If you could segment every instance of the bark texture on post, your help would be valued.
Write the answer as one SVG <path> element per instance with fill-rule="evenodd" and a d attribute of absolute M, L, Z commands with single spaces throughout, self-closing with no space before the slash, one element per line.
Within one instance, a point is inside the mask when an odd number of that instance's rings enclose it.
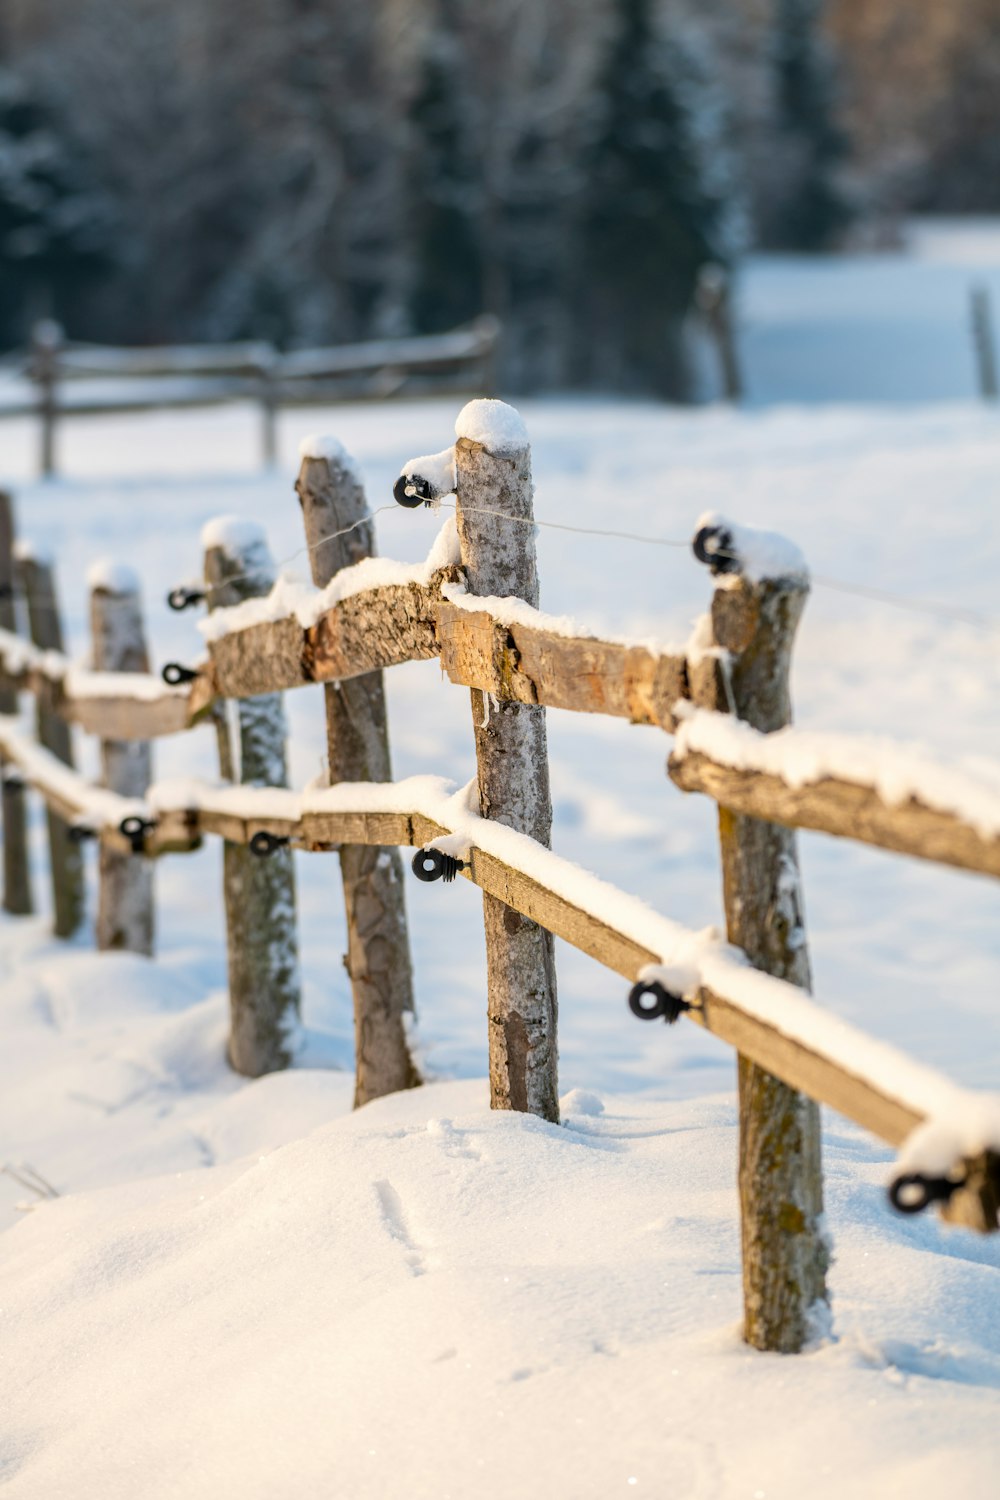
<path fill-rule="evenodd" d="M 120 853 L 102 843 L 99 852 L 99 888 L 96 933 L 98 950 L 123 950 L 151 956 L 154 950 L 153 861 Z M 139 579 L 128 567 L 98 565 L 89 573 L 93 668 L 101 672 L 149 672 L 149 660 L 143 628 Z M 145 741 L 101 740 L 102 784 L 125 797 L 143 798 L 152 780 L 151 746 Z"/>
<path fill-rule="evenodd" d="M 471 402 L 458 419 L 456 453 L 458 531 L 469 593 L 480 596 L 516 596 L 537 607 L 539 592 L 534 539 L 530 447 L 518 415 L 498 401 Z M 532 1113 L 553 1121 L 558 1120 L 557 997 L 552 934 L 492 896 L 483 894 L 487 958 L 491 1107 Z M 544 707 L 494 700 L 478 690 L 471 691 L 481 815 L 525 833 L 547 847 L 551 831 L 551 806 Z"/>
<path fill-rule="evenodd" d="M 421 1079 L 407 1036 L 407 1023 L 415 1014 L 412 971 L 405 906 L 402 862 L 398 850 L 344 844 L 339 851 L 347 920 L 348 950 L 345 961 L 352 987 L 356 1046 L 355 1107 L 386 1094 L 421 1084 Z M 338 571 L 375 554 L 374 532 L 360 477 L 351 458 L 332 441 L 325 442 L 322 456 L 304 456 L 297 482 L 314 584 L 324 587 Z M 392 780 L 383 675 L 380 671 L 324 686 L 330 782 L 384 782 Z"/>
<path fill-rule="evenodd" d="M 39 467 L 42 477 L 52 477 L 56 468 L 55 435 L 58 412 L 58 385 L 59 354 L 63 341 L 63 331 L 58 323 L 47 319 L 36 324 L 32 331 L 32 346 L 30 374 L 38 389 L 40 426 L 40 446 Z"/>
<path fill-rule="evenodd" d="M 291 1060 L 291 1042 L 300 1007 L 293 853 L 282 846 L 266 857 L 255 856 L 247 846 L 224 843 L 224 876 L 230 1009 L 229 1062 L 236 1072 L 252 1078 L 287 1067 Z M 263 534 L 257 528 L 227 517 L 204 528 L 205 576 L 211 608 L 228 607 L 268 592 L 274 580 L 273 566 Z M 239 773 L 241 783 L 287 788 L 285 716 L 280 695 L 272 694 L 239 701 Z M 228 735 L 219 734 L 221 769 L 226 773 Z"/>
<path fill-rule="evenodd" d="M 69 939 L 78 929 L 84 918 L 84 879 L 81 849 L 69 839 L 67 824 L 49 808 L 47 813 L 54 914 L 53 930 L 56 936 Z M 31 639 L 37 647 L 63 652 L 64 646 L 52 566 L 36 557 L 22 553 L 17 562 L 27 605 Z M 66 765 L 73 766 L 70 728 L 63 719 L 39 698 L 37 713 L 38 741 Z"/>
<path fill-rule="evenodd" d="M 14 915 L 29 915 L 32 910 L 24 786 L 16 775 L 7 776 L 0 760 L 0 779 L 2 783 L 3 849 L 4 876 L 3 909 Z M 12 501 L 9 494 L 0 490 L 0 628 L 15 633 L 17 627 L 13 554 L 14 522 Z M 16 689 L 0 678 L 0 713 L 14 715 L 18 712 L 18 695 Z"/>
<path fill-rule="evenodd" d="M 746 1342 L 762 1350 L 796 1353 L 818 1332 L 816 1315 L 825 1305 L 828 1249 L 820 1219 L 823 1211 L 819 1108 L 816 1104 L 742 1056 L 738 1060 L 740 1124 L 739 1178 Z M 807 990 L 811 985 L 794 830 L 719 808 L 719 820 L 728 940 L 745 951 L 754 966 Z M 791 722 L 789 679 L 792 642 L 809 589 L 805 581 L 767 581 L 753 584 L 731 577 L 715 592 L 712 614 L 716 642 L 729 651 L 732 700 L 735 713 L 762 733 L 776 731 Z"/>

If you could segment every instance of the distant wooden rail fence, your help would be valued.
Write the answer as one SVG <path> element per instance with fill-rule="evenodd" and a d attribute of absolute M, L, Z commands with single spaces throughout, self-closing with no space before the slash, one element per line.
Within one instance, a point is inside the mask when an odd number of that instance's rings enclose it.
<path fill-rule="evenodd" d="M 276 458 L 276 416 L 281 407 L 328 404 L 344 400 L 380 400 L 392 397 L 459 393 L 491 389 L 500 326 L 495 318 L 484 314 L 470 325 L 441 334 L 377 340 L 354 344 L 280 352 L 265 340 L 225 344 L 148 347 L 116 347 L 65 342 L 57 324 L 38 324 L 29 354 L 4 363 L 8 374 L 22 373 L 36 387 L 33 394 L 0 400 L 0 417 L 38 416 L 40 424 L 39 470 L 44 475 L 55 473 L 57 427 L 63 419 L 165 408 L 193 408 L 246 400 L 260 407 L 262 460 L 269 465 Z"/>
<path fill-rule="evenodd" d="M 740 1181 L 747 1341 L 761 1348 L 797 1351 L 810 1339 L 827 1296 L 817 1102 L 825 1102 L 904 1152 L 892 1199 L 905 1212 L 939 1201 L 944 1217 L 985 1231 L 998 1228 L 1000 1107 L 831 1016 L 807 997 L 809 970 L 793 829 L 806 827 L 987 875 L 1000 876 L 1000 798 L 961 766 L 943 767 L 900 745 L 909 791 L 881 789 L 879 766 L 898 752 L 844 736 L 818 738 L 788 727 L 790 648 L 809 582 L 793 548 L 757 547 L 755 532 L 718 522 L 699 531 L 694 550 L 716 576 L 708 637 L 674 650 L 581 634 L 537 609 L 529 449 L 516 413 L 496 402 L 473 402 L 461 415 L 449 478 L 440 478 L 440 458 L 408 464 L 395 492 L 403 505 L 454 493 L 456 509 L 423 567 L 378 561 L 354 462 L 332 441 L 305 455 L 297 484 L 317 592 L 285 606 L 262 535 L 229 519 L 205 531 L 205 586 L 175 592 L 174 607 L 208 601 L 207 660 L 163 669 L 172 686 L 146 672 L 82 670 L 36 635 L 33 643 L 16 633 L 15 598 L 40 584 L 13 549 L 9 499 L 0 508 L 0 758 L 4 762 L 5 906 L 30 909 L 17 769 L 71 834 L 53 853 L 54 888 L 66 885 L 58 854 L 91 834 L 115 857 L 189 851 L 208 835 L 225 840 L 233 1065 L 250 1075 L 286 1065 L 296 1006 L 292 848 L 341 854 L 358 1051 L 357 1103 L 420 1081 L 407 1030 L 413 1005 L 405 917 L 394 849 L 412 847 L 421 879 L 462 874 L 485 893 L 491 1104 L 556 1118 L 555 980 L 549 934 L 561 937 L 627 979 L 636 1016 L 671 1021 L 683 1014 L 737 1049 L 740 1059 Z M 548 776 L 543 726 L 546 706 L 657 725 L 676 737 L 668 774 L 682 790 L 704 792 L 718 803 L 729 943 L 682 928 L 549 850 Z M 433 777 L 391 782 L 387 755 L 371 748 L 386 731 L 380 674 L 403 661 L 437 659 L 450 680 L 471 690 L 480 806 Z M 142 795 L 90 784 L 68 764 L 66 746 L 41 744 L 14 717 L 19 690 L 33 694 L 43 720 L 75 724 L 111 743 L 139 745 L 205 723 L 217 734 L 222 783 L 154 783 Z M 331 784 L 298 793 L 285 788 L 281 693 L 313 683 L 326 686 Z M 98 568 L 91 600 L 134 597 L 136 583 Z M 239 704 L 239 752 L 222 706 Z M 131 947 L 129 917 L 110 927 Z M 439 465 L 430 482 L 419 467 Z"/>

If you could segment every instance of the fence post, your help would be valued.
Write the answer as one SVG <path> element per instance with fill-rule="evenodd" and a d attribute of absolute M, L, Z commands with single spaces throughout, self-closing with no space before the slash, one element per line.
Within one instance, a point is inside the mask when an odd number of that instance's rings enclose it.
<path fill-rule="evenodd" d="M 980 393 L 983 400 L 996 401 L 999 394 L 996 355 L 990 292 L 986 285 L 975 285 L 970 290 L 972 331 Z"/>
<path fill-rule="evenodd" d="M 261 446 L 263 467 L 273 467 L 277 459 L 277 391 L 274 372 L 277 356 L 274 347 L 261 348 L 258 369 L 258 386 L 261 417 Z"/>
<path fill-rule="evenodd" d="M 733 309 L 731 277 L 725 268 L 715 263 L 707 263 L 699 272 L 695 292 L 695 299 L 717 353 L 724 398 L 735 404 L 742 399 L 743 385 L 736 344 Z"/>
<path fill-rule="evenodd" d="M 12 915 L 28 915 L 32 912 L 25 804 L 23 784 L 18 776 L 5 774 L 0 762 L 0 782 L 2 789 L 4 868 L 3 908 Z M 13 555 L 14 524 L 12 498 L 5 492 L 0 490 L 0 629 L 16 632 L 16 614 Z M 18 710 L 18 693 L 12 686 L 0 682 L 0 714 L 16 714 Z"/>
<path fill-rule="evenodd" d="M 344 845 L 339 852 L 346 911 L 348 949 L 345 962 L 352 985 L 356 1046 L 356 1107 L 382 1095 L 421 1084 L 421 1079 L 406 1030 L 415 1013 L 412 970 L 404 896 L 403 866 L 397 849 Z M 297 483 L 314 584 L 324 587 L 339 570 L 375 554 L 374 533 L 360 475 L 351 457 L 333 439 L 306 445 Z M 330 782 L 384 782 L 392 780 L 386 706 L 382 672 L 375 672 L 324 686 Z M 353 526 L 344 536 L 333 534 Z"/>
<path fill-rule="evenodd" d="M 149 661 L 142 623 L 140 581 L 130 567 L 97 563 L 88 573 L 94 670 L 112 672 L 149 672 Z M 154 945 L 153 861 L 113 851 L 101 844 L 99 854 L 99 892 L 96 931 L 99 950 L 124 950 L 152 956 Z M 151 746 L 144 742 L 102 740 L 100 746 L 104 786 L 124 797 L 142 798 L 151 782 Z"/>
<path fill-rule="evenodd" d="M 58 410 L 58 395 L 57 390 L 59 353 L 63 340 L 63 332 L 59 324 L 46 318 L 35 325 L 32 331 L 32 354 L 30 366 L 31 377 L 38 386 L 40 424 L 40 472 L 45 478 L 55 474 L 55 433 Z"/>
<path fill-rule="evenodd" d="M 795 1353 L 820 1331 L 827 1298 L 825 1278 L 830 1255 L 822 1226 L 822 1183 L 819 1106 L 740 1055 L 738 1062 L 740 1129 L 739 1179 L 746 1342 L 759 1349 Z M 725 666 L 733 712 L 760 732 L 774 732 L 791 722 L 789 681 L 792 641 L 809 591 L 806 573 L 751 582 L 740 574 L 739 546 L 727 531 L 717 530 L 718 544 L 727 563 L 712 570 L 726 574 L 713 596 L 712 621 L 716 644 L 729 653 Z M 756 967 L 807 990 L 811 982 L 794 830 L 718 808 L 727 934 Z"/>
<path fill-rule="evenodd" d="M 47 812 L 54 914 L 54 934 L 67 939 L 78 930 L 84 918 L 84 881 L 82 857 L 79 845 L 71 841 L 67 824 L 50 808 Z M 52 564 L 18 548 L 18 567 L 27 604 L 31 640 L 41 649 L 62 652 L 64 648 Z M 39 696 L 37 706 L 37 730 L 39 742 L 66 765 L 73 766 L 72 746 L 69 726 L 43 696 Z"/>
<path fill-rule="evenodd" d="M 534 538 L 530 449 L 527 433 L 518 412 L 498 400 L 469 402 L 456 422 L 457 515 L 462 563 L 471 595 L 516 596 L 537 607 L 539 594 Z M 483 894 L 487 960 L 491 1108 L 531 1112 L 551 1121 L 558 1120 L 556 979 L 552 935 L 493 896 Z M 551 807 L 544 708 L 510 702 L 492 702 L 480 690 L 471 691 L 481 815 L 525 833 L 548 848 L 551 829 Z"/>
<path fill-rule="evenodd" d="M 224 843 L 224 882 L 231 1026 L 227 1057 L 235 1071 L 251 1078 L 287 1067 L 300 1006 L 293 855 L 289 848 L 281 846 L 265 857 L 256 856 L 247 846 Z M 229 607 L 268 592 L 274 580 L 273 565 L 263 532 L 257 526 L 227 516 L 208 524 L 203 531 L 204 571 L 211 608 Z M 280 694 L 269 694 L 239 701 L 239 772 L 241 783 L 287 788 L 285 717 Z"/>

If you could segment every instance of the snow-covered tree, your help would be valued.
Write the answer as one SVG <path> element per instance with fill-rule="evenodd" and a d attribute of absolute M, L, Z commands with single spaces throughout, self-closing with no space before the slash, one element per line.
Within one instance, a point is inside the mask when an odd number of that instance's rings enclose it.
<path fill-rule="evenodd" d="M 692 302 L 699 269 L 708 262 L 727 262 L 733 249 L 732 189 L 720 167 L 722 148 L 712 93 L 695 54 L 679 37 L 663 30 L 653 0 L 614 0 L 614 24 L 599 77 L 584 160 L 586 206 L 582 217 L 579 253 L 582 351 L 592 381 L 620 388 L 655 391 L 678 398 L 687 392 L 687 373 L 683 345 L 683 323 Z"/>
<path fill-rule="evenodd" d="M 75 146 L 46 102 L 6 69 L 0 68 L 0 344 L 23 342 L 32 321 L 45 314 L 71 322 L 77 297 L 110 264 L 112 248 L 110 204 L 88 169 L 83 153 Z"/>
<path fill-rule="evenodd" d="M 779 247 L 812 251 L 831 247 L 851 216 L 840 178 L 848 146 L 837 117 L 837 80 L 833 55 L 822 28 L 826 0 L 776 0 L 773 27 L 772 52 L 773 57 L 775 154 L 768 201 L 761 225 L 766 242 Z"/>
<path fill-rule="evenodd" d="M 477 158 L 478 141 L 469 127 L 468 77 L 452 0 L 438 0 L 425 39 L 418 87 L 408 109 L 409 157 L 407 177 L 409 192 L 408 232 L 412 237 L 412 286 L 410 304 L 414 326 L 421 332 L 441 331 L 471 319 L 484 308 L 481 207 L 482 167 Z"/>

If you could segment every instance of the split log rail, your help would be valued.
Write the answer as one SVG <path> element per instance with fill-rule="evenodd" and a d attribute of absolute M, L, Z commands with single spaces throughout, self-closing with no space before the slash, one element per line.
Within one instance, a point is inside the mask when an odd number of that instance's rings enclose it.
<path fill-rule="evenodd" d="M 556 978 L 550 939 L 558 935 L 628 980 L 637 1017 L 692 1020 L 738 1050 L 740 1091 L 740 1192 L 744 1255 L 745 1337 L 754 1347 L 794 1352 L 808 1344 L 827 1299 L 817 1103 L 826 1103 L 905 1152 L 890 1196 L 904 1213 L 938 1200 L 944 1218 L 986 1231 L 998 1228 L 1000 1164 L 996 1100 L 975 1095 L 829 1015 L 808 997 L 809 969 L 793 829 L 801 826 L 994 877 L 1000 874 L 1000 794 L 960 766 L 945 767 L 901 746 L 910 793 L 885 792 L 869 745 L 844 735 L 817 739 L 790 727 L 788 672 L 795 628 L 808 592 L 808 576 L 793 548 L 764 548 L 770 569 L 761 575 L 751 529 L 717 524 L 696 536 L 693 550 L 715 577 L 708 635 L 672 652 L 575 633 L 537 609 L 528 438 L 516 413 L 496 402 L 472 402 L 460 415 L 452 469 L 406 467 L 394 493 L 404 506 L 454 495 L 457 510 L 422 569 L 376 560 L 356 467 L 333 442 L 304 458 L 298 485 L 318 589 L 308 608 L 273 616 L 245 580 L 268 561 L 238 528 L 212 532 L 217 550 L 244 538 L 223 567 L 206 558 L 206 587 L 172 602 L 210 602 L 207 660 L 165 668 L 168 686 L 144 671 L 81 671 L 60 652 L 22 640 L 9 608 L 0 635 L 0 758 L 5 768 L 5 908 L 25 910 L 23 807 L 17 787 L 28 783 L 70 831 L 69 848 L 91 834 L 110 852 L 148 857 L 194 849 L 206 835 L 264 857 L 289 848 L 341 853 L 358 1053 L 357 1103 L 420 1082 L 407 1037 L 413 1012 L 406 921 L 395 849 L 416 848 L 414 871 L 423 879 L 462 874 L 485 894 L 491 1105 L 557 1118 Z M 674 783 L 718 802 L 728 943 L 678 926 L 551 852 L 545 708 L 604 714 L 659 727 L 676 738 L 668 769 Z M 450 681 L 471 690 L 479 795 L 472 799 L 431 778 L 391 782 L 381 673 L 399 663 L 437 658 Z M 219 733 L 222 784 L 153 784 L 141 795 L 90 786 L 56 749 L 36 743 L 13 714 L 18 691 L 30 691 L 47 714 L 113 741 L 144 743 L 206 723 Z M 315 683 L 327 685 L 330 784 L 299 793 L 237 773 L 221 706 L 275 703 L 243 720 L 241 762 L 283 764 L 278 694 Z M 261 908 L 273 940 L 257 947 L 257 996 L 283 983 L 288 1024 L 298 1006 L 292 970 L 295 883 L 287 866 Z M 229 1050 L 233 1065 L 252 1075 L 287 1063 L 282 1017 L 269 1019 L 268 1047 Z M 923 1170 L 909 1138 L 947 1126 L 955 1139 L 943 1176 Z M 226 906 L 231 941 L 248 881 L 245 865 Z M 230 940 L 233 1037 L 244 1025 Z M 0 549 L 12 536 L 8 504 L 0 513 Z M 0 554 L 0 578 L 25 572 Z M 226 578 L 243 579 L 243 604 L 236 603 Z"/>

